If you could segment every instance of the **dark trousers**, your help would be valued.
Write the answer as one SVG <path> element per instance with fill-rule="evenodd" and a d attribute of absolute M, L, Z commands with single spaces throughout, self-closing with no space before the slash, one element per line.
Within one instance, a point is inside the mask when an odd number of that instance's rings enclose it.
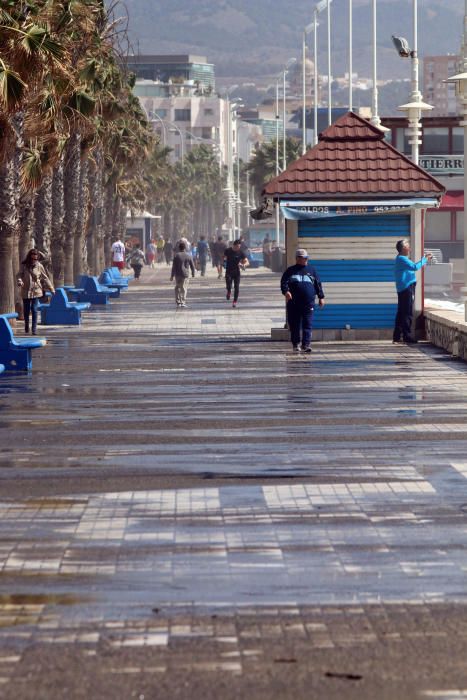
<path fill-rule="evenodd" d="M 393 340 L 398 342 L 401 338 L 401 334 L 404 341 L 410 341 L 412 337 L 412 332 L 413 310 L 415 291 L 415 285 L 411 285 L 406 289 L 398 293 L 398 307 L 395 321 L 395 325 L 393 335 Z"/>
<path fill-rule="evenodd" d="M 23 305 L 24 317 L 25 331 L 29 333 L 29 321 L 30 313 L 32 316 L 32 332 L 35 333 L 37 328 L 38 308 L 39 298 L 27 298 L 23 300 Z"/>
<path fill-rule="evenodd" d="M 312 327 L 313 307 L 293 304 L 293 302 L 287 302 L 287 318 L 291 336 L 291 341 L 293 346 L 299 346 L 301 341 L 302 347 L 307 347 L 310 345 L 312 336 Z"/>
<path fill-rule="evenodd" d="M 232 287 L 232 281 L 234 286 L 234 297 L 233 302 L 237 302 L 239 294 L 240 278 L 240 271 L 238 274 L 226 272 L 225 276 L 227 292 L 230 296 Z"/>
<path fill-rule="evenodd" d="M 133 265 L 132 263 L 131 267 L 132 267 L 134 271 L 134 275 L 135 279 L 139 279 L 140 277 L 141 272 L 142 268 L 142 265 Z"/>
<path fill-rule="evenodd" d="M 205 256 L 199 256 L 199 264 L 201 275 L 204 276 L 206 271 L 207 257 Z"/>

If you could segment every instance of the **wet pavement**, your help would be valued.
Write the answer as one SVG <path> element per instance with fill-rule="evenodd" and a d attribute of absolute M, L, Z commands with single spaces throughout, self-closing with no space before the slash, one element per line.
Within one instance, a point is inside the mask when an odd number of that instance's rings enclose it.
<path fill-rule="evenodd" d="M 270 329 L 283 324 L 283 305 L 276 274 L 251 269 L 243 277 L 239 308 L 232 310 L 214 273 L 191 281 L 188 309 L 176 312 L 165 266 L 148 272 L 121 299 L 85 314 L 83 327 L 47 327 L 48 346 L 34 353 L 32 374 L 0 375 L 0 698 L 216 698 L 430 698 L 467 698 L 467 366 L 425 343 L 413 348 L 384 342 L 316 343 L 311 356 L 293 355 L 288 344 L 270 342 Z"/>

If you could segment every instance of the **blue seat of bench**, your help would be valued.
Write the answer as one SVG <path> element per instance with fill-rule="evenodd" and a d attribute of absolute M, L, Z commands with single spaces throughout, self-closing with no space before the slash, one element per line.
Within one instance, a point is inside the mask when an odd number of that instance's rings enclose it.
<path fill-rule="evenodd" d="M 83 275 L 78 282 L 79 286 L 83 288 L 83 292 L 77 293 L 77 300 L 80 302 L 89 302 L 92 304 L 97 304 L 104 305 L 109 303 L 109 298 L 110 296 L 114 297 L 119 295 L 119 290 L 115 288 L 104 287 L 97 282 L 97 277 Z"/>
<path fill-rule="evenodd" d="M 5 366 L 2 364 L 0 364 L 0 374 L 5 371 Z"/>
<path fill-rule="evenodd" d="M 120 271 L 119 268 L 115 267 L 111 267 L 110 270 L 113 278 L 117 281 L 121 281 L 123 280 L 128 282 L 134 279 L 134 275 L 123 276 Z"/>
<path fill-rule="evenodd" d="M 110 286 L 114 286 L 118 287 L 122 290 L 128 288 L 128 280 L 123 277 L 118 278 L 112 274 L 112 270 L 113 269 L 109 268 L 104 269 L 99 278 L 99 283 L 105 285 Z"/>
<path fill-rule="evenodd" d="M 79 325 L 81 320 L 81 312 L 90 307 L 90 302 L 70 302 L 64 288 L 57 288 L 55 293 L 52 298 L 50 304 L 40 306 L 41 316 L 41 322 L 45 325 Z"/>
<path fill-rule="evenodd" d="M 0 362 L 4 365 L 6 370 L 27 370 L 32 369 L 32 361 L 31 350 L 35 348 L 46 346 L 46 339 L 42 337 L 24 338 L 15 338 L 7 316 L 16 318 L 17 314 L 0 315 Z"/>

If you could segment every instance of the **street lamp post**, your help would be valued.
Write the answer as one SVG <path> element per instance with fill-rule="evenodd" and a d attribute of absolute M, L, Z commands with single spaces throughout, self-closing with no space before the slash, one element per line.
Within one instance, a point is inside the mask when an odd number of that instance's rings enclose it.
<path fill-rule="evenodd" d="M 183 134 L 180 128 L 173 122 L 168 122 L 172 126 L 171 130 L 175 130 L 179 134 L 181 146 L 181 152 L 180 159 L 183 166 L 185 153 L 184 140 Z"/>
<path fill-rule="evenodd" d="M 353 111 L 353 0 L 349 0 L 349 111 Z"/>
<path fill-rule="evenodd" d="M 311 23 L 305 27 L 303 32 L 302 51 L 302 155 L 306 153 L 306 89 L 306 37 L 314 29 L 314 23 Z"/>
<path fill-rule="evenodd" d="M 465 210 L 465 203 L 467 200 L 467 174 L 465 169 L 467 162 L 467 0 L 465 0 L 464 15 L 464 27 L 462 57 L 462 72 L 449 78 L 448 81 L 457 83 L 462 110 L 462 115 L 463 119 L 461 123 L 464 130 L 464 285 L 461 290 L 464 300 L 464 319 L 467 323 L 467 216 Z"/>
<path fill-rule="evenodd" d="M 332 77 L 331 54 L 331 4 L 332 0 L 327 0 L 327 24 L 328 46 L 328 126 L 330 126 L 332 122 Z"/>
<path fill-rule="evenodd" d="M 161 129 L 162 136 L 163 142 L 163 146 L 165 147 L 167 143 L 167 139 L 165 125 L 164 120 L 156 113 L 158 112 L 153 112 L 153 117 L 155 118 L 151 118 L 151 122 L 157 121 L 160 122 L 162 128 Z"/>
<path fill-rule="evenodd" d="M 377 0 L 372 0 L 372 36 L 373 58 L 373 79 L 372 102 L 372 113 L 371 122 L 374 126 L 381 127 L 381 121 L 379 115 L 378 97 L 377 74 Z"/>
<path fill-rule="evenodd" d="M 296 62 L 296 58 L 290 58 L 287 62 L 283 71 L 283 170 L 285 171 L 287 167 L 286 140 L 286 77 L 291 66 Z"/>
<path fill-rule="evenodd" d="M 318 69 L 318 40 L 317 29 L 319 25 L 317 20 L 318 14 L 328 7 L 328 9 L 332 0 L 320 0 L 315 7 L 314 12 L 314 137 L 313 141 L 315 146 L 318 142 Z M 330 15 L 329 13 L 328 22 L 328 70 L 330 74 L 330 42 L 329 38 L 330 34 Z M 328 99 L 328 117 L 329 125 L 331 122 L 330 109 L 330 102 Z M 328 74 L 328 82 L 330 82 L 330 77 Z"/>

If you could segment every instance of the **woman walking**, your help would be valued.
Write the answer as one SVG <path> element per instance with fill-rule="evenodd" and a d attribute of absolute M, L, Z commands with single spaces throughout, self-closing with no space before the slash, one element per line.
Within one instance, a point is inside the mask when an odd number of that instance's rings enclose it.
<path fill-rule="evenodd" d="M 36 336 L 37 328 L 38 306 L 39 300 L 44 294 L 46 290 L 55 293 L 54 285 L 49 278 L 44 267 L 39 261 L 40 252 L 36 249 L 31 249 L 22 264 L 21 271 L 17 279 L 18 284 L 21 289 L 21 295 L 23 301 L 25 332 L 29 334 L 29 325 L 30 315 L 32 315 L 32 334 Z"/>

